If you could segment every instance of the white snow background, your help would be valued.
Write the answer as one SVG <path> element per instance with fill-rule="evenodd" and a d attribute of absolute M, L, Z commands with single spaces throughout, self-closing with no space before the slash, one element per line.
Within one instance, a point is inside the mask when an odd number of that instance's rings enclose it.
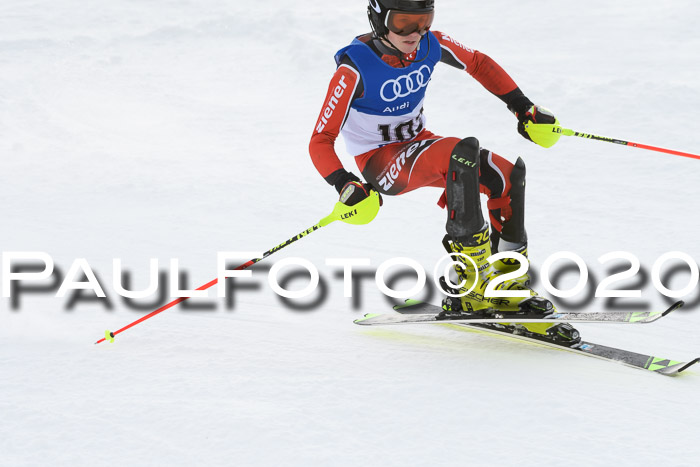
<path fill-rule="evenodd" d="M 113 344 L 92 345 L 108 329 L 116 330 L 144 314 L 126 308 L 111 286 L 113 257 L 134 273 L 135 287 L 146 287 L 148 258 L 179 258 L 193 288 L 216 277 L 216 251 L 265 251 L 319 221 L 338 199 L 312 166 L 306 149 L 334 69 L 333 53 L 368 28 L 364 1 L 150 1 L 4 0 L 0 5 L 0 244 L 2 251 L 46 251 L 65 273 L 75 258 L 87 258 L 114 305 L 80 302 L 72 311 L 50 294 L 22 296 L 19 310 L 4 298 L 0 303 L 0 465 L 373 465 L 517 465 L 620 466 L 697 465 L 700 455 L 699 369 L 675 379 L 554 350 L 438 326 L 362 328 L 351 322 L 364 313 L 390 311 L 389 305 L 370 280 L 363 282 L 360 308 L 355 310 L 325 257 L 370 257 L 373 267 L 400 255 L 418 260 L 429 273 L 442 251 L 445 215 L 436 205 L 438 189 L 424 189 L 386 201 L 376 221 L 363 227 L 334 223 L 272 256 L 266 263 L 299 256 L 315 263 L 329 286 L 327 299 L 313 311 L 290 311 L 268 288 L 265 274 L 255 273 L 261 289 L 237 293 L 235 310 L 228 310 L 211 293 L 211 311 L 170 310 L 119 335 Z M 565 127 L 699 154 L 697 114 L 700 97 L 700 3 L 693 1 L 438 1 L 434 28 L 491 56 L 503 66 L 532 100 L 553 110 Z M 522 155 L 528 168 L 527 221 L 533 266 L 566 249 L 584 258 L 599 281 L 609 272 L 596 258 L 620 249 L 638 255 L 647 273 L 663 252 L 679 250 L 699 259 L 700 161 L 576 138 L 564 138 L 549 151 L 522 140 L 506 107 L 465 73 L 439 65 L 427 96 L 428 129 L 442 135 L 479 137 L 482 145 L 511 160 Z M 580 325 L 587 340 L 681 360 L 700 356 L 697 327 L 700 317 L 697 305 L 647 326 Z M 667 304 L 647 281 L 642 298 L 656 308 Z M 590 309 L 603 309 L 604 300 L 596 298 Z M 353 160 L 344 155 L 345 167 L 356 171 Z M 697 303 L 698 289 L 685 299 Z M 634 288 L 635 279 L 618 284 Z"/>

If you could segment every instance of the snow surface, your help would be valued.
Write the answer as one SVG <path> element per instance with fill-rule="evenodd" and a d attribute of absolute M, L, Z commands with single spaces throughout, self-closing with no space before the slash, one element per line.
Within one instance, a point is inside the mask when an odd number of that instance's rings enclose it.
<path fill-rule="evenodd" d="M 367 29 L 364 1 L 261 0 L 256 2 L 163 0 L 97 2 L 4 0 L 0 5 L 0 243 L 3 251 L 46 251 L 65 274 L 75 258 L 86 258 L 110 296 L 111 310 L 99 302 L 81 302 L 67 311 L 68 300 L 45 294 L 22 295 L 19 310 L 0 300 L 0 465 L 520 465 L 619 466 L 698 465 L 700 370 L 674 379 L 518 342 L 441 327 L 362 328 L 351 323 L 364 313 L 390 310 L 371 280 L 363 282 L 358 308 L 346 297 L 336 268 L 323 265 L 326 257 L 371 258 L 372 269 L 391 257 L 410 256 L 430 271 L 441 253 L 445 214 L 435 206 L 440 190 L 426 189 L 386 201 L 376 221 L 362 228 L 335 223 L 265 260 L 268 267 L 284 257 L 304 257 L 316 264 L 328 286 L 327 298 L 315 310 L 300 312 L 284 307 L 265 282 L 265 268 L 255 273 L 260 289 L 238 291 L 234 311 L 209 297 L 210 311 L 172 309 L 118 336 L 115 344 L 92 345 L 108 329 L 116 330 L 144 314 L 127 308 L 112 288 L 111 258 L 121 258 L 139 288 L 146 286 L 148 259 L 178 258 L 192 288 L 216 277 L 216 251 L 264 251 L 314 224 L 332 208 L 336 196 L 314 170 L 306 148 L 334 68 L 333 52 Z M 700 3 L 688 0 L 477 2 L 440 0 L 434 27 L 498 60 L 532 100 L 548 107 L 570 128 L 699 154 L 697 111 L 700 100 Z M 435 73 L 426 106 L 430 130 L 446 135 L 479 137 L 482 145 L 510 159 L 523 156 L 528 166 L 527 218 L 532 262 L 537 267 L 552 253 L 569 249 L 585 259 L 598 281 L 609 273 L 596 258 L 621 249 L 637 254 L 647 275 L 660 255 L 674 249 L 699 259 L 700 161 L 568 137 L 547 151 L 521 139 L 505 106 L 466 75 L 443 65 Z M 579 326 L 585 339 L 682 360 L 700 356 L 697 287 L 686 310 L 649 326 Z M 657 308 L 667 303 L 646 280 L 642 300 Z M 596 298 L 590 308 L 602 309 L 606 301 Z"/>

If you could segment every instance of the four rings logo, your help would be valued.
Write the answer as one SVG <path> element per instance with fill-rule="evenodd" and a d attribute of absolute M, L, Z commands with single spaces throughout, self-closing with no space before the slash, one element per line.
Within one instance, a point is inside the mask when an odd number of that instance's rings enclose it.
<path fill-rule="evenodd" d="M 419 91 L 427 86 L 430 80 L 431 74 L 431 70 L 429 66 L 423 65 L 419 70 L 411 72 L 396 79 L 387 80 L 382 86 L 380 93 L 383 100 L 387 102 L 392 102 L 399 98 L 405 97 L 411 94 Z"/>

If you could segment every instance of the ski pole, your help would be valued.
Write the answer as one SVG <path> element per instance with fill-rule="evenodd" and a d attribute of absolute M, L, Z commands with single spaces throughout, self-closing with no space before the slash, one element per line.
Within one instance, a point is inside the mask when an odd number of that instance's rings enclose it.
<path fill-rule="evenodd" d="M 579 132 L 574 130 L 563 128 L 557 123 L 553 124 L 535 124 L 531 122 L 525 125 L 527 132 L 536 143 L 547 148 L 553 146 L 558 140 L 561 135 L 568 136 L 573 136 L 607 142 L 627 146 L 681 156 L 700 160 L 700 155 L 698 155 L 632 142 L 619 139 Z"/>
<path fill-rule="evenodd" d="M 380 205 L 379 194 L 375 191 L 371 191 L 370 196 L 354 206 L 348 206 L 338 202 L 331 213 L 316 224 L 293 237 L 265 252 L 262 257 L 252 259 L 238 266 L 233 270 L 243 270 L 264 259 L 278 251 L 337 220 L 350 224 L 361 225 L 371 222 L 377 215 Z M 99 344 L 106 341 L 113 342 L 115 336 L 136 325 L 186 300 L 191 297 L 179 297 L 146 315 L 114 332 L 107 330 L 104 337 L 94 343 Z M 217 278 L 195 289 L 199 291 L 206 290 L 219 283 Z"/>
<path fill-rule="evenodd" d="M 589 139 L 608 142 L 621 145 L 635 147 L 642 149 L 650 150 L 689 158 L 700 159 L 700 155 L 691 154 L 673 150 L 637 143 L 596 135 L 583 133 L 569 129 L 562 128 L 561 133 L 566 136 L 574 136 Z"/>

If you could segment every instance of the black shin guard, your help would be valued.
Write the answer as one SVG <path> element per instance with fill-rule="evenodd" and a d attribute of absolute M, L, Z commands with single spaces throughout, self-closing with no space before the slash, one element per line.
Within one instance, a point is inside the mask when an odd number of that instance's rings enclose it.
<path fill-rule="evenodd" d="M 480 149 L 478 139 L 471 137 L 462 140 L 456 145 L 452 152 L 447 175 L 446 190 L 448 217 L 446 228 L 448 234 L 452 240 L 469 246 L 475 241 L 473 236 L 483 230 L 485 224 L 480 203 L 479 178 L 479 159 Z"/>
<path fill-rule="evenodd" d="M 525 200 L 526 170 L 524 161 L 520 158 L 518 158 L 512 170 L 510 177 L 511 187 L 509 195 L 510 197 L 510 205 L 512 214 L 509 220 L 503 223 L 502 231 L 498 232 L 494 228 L 491 235 L 491 246 L 494 253 L 499 252 L 499 243 L 501 240 L 520 245 L 525 245 L 527 242 L 527 236 L 524 223 L 525 209 Z"/>

